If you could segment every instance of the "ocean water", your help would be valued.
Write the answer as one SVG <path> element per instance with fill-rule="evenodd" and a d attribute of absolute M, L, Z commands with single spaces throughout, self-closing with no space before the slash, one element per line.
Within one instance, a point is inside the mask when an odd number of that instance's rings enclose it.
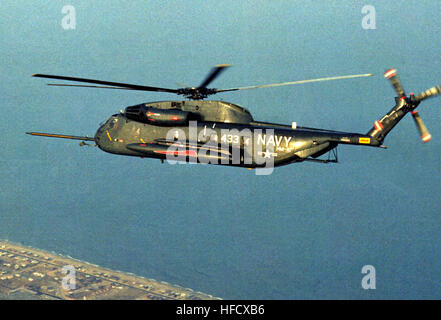
<path fill-rule="evenodd" d="M 228 299 L 401 298 L 434 298 L 439 292 L 437 270 L 432 268 L 437 262 L 439 245 L 435 239 L 438 232 L 436 211 L 428 204 L 423 208 L 411 198 L 399 197 L 405 189 L 389 182 L 379 182 L 384 194 L 377 195 L 365 187 L 375 179 L 359 173 L 359 166 L 352 164 L 340 164 L 333 167 L 307 164 L 277 169 L 271 176 L 258 177 L 246 170 L 208 166 L 158 164 L 154 161 L 145 161 L 143 175 L 132 167 L 120 170 L 125 158 L 109 159 L 107 155 L 96 155 L 96 150 L 87 150 L 92 158 L 107 158 L 100 171 L 96 165 L 80 169 L 82 173 L 74 179 L 72 169 L 61 167 L 48 184 L 43 185 L 41 179 L 46 180 L 46 173 L 54 168 L 41 162 L 37 168 L 32 162 L 10 169 L 22 177 L 33 172 L 37 177 L 30 186 L 15 180 L 8 185 L 17 187 L 16 201 L 2 199 L 3 224 L 1 230 L 2 238 L 67 255 L 106 267 L 168 282 Z M 376 267 L 377 289 L 368 291 L 361 289 L 363 275 L 360 271 L 365 264 Z M 178 192 L 172 192 L 165 184 L 157 183 L 162 179 L 172 182 Z M 130 189 L 119 182 L 133 177 Z M 400 206 L 389 200 L 399 198 Z M 350 182 L 355 178 L 363 183 Z M 352 186 L 348 195 L 347 184 Z M 310 178 L 314 172 L 318 177 Z M 242 182 L 251 179 L 253 183 Z"/>

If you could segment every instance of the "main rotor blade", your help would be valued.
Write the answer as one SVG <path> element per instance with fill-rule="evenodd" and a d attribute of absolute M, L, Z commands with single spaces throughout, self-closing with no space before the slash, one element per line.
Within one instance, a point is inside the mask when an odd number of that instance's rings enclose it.
<path fill-rule="evenodd" d="M 131 84 L 115 82 L 106 81 L 90 79 L 73 77 L 60 76 L 54 75 L 38 74 L 34 74 L 33 77 L 37 77 L 44 78 L 54 79 L 70 81 L 83 82 L 110 86 L 130 89 L 132 90 L 147 91 L 162 92 L 175 93 L 179 92 L 176 89 L 172 89 L 156 87 L 146 86 Z"/>
<path fill-rule="evenodd" d="M 340 76 L 321 78 L 305 80 L 295 81 L 291 82 L 287 82 L 272 84 L 261 85 L 245 87 L 232 88 L 228 89 L 216 89 L 216 93 L 221 92 L 244 90 L 260 88 L 274 87 L 281 86 L 300 84 L 315 82 L 327 81 L 334 80 L 346 79 L 362 77 L 368 77 L 374 75 L 372 74 L 359 74 L 357 75 L 352 75 Z"/>
<path fill-rule="evenodd" d="M 198 88 L 206 88 L 214 79 L 220 75 L 220 73 L 230 66 L 232 65 L 225 64 L 221 64 L 223 65 L 218 65 L 214 67 L 205 79 L 199 86 Z"/>
<path fill-rule="evenodd" d="M 50 86 L 54 86 L 69 87 L 75 87 L 92 88 L 96 88 L 113 89 L 131 90 L 135 90 L 134 89 L 119 87 L 105 86 L 87 85 L 82 85 L 64 84 L 55 84 L 49 83 L 46 85 Z"/>

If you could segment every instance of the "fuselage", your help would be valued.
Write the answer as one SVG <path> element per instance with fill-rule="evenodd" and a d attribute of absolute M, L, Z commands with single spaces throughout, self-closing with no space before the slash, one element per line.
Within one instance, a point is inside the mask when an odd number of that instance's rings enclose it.
<path fill-rule="evenodd" d="M 335 148 L 339 143 L 350 144 L 373 145 L 365 135 L 316 129 L 294 128 L 284 125 L 257 122 L 253 121 L 247 124 L 239 123 L 231 123 L 193 120 L 178 126 L 167 126 L 144 123 L 127 118 L 124 113 L 112 115 L 97 131 L 95 135 L 96 144 L 105 152 L 122 155 L 192 162 L 246 167 L 250 168 L 285 165 L 290 163 L 303 161 L 309 157 L 317 157 Z"/>

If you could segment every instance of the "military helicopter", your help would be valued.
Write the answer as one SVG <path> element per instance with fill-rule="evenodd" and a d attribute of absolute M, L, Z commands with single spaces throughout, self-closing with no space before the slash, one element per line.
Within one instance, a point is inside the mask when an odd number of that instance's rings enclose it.
<path fill-rule="evenodd" d="M 236 104 L 217 100 L 203 100 L 212 95 L 225 92 L 336 80 L 365 77 L 373 74 L 364 74 L 341 76 L 226 89 L 207 88 L 209 84 L 231 65 L 216 65 L 199 86 L 173 89 L 73 77 L 42 74 L 34 74 L 35 77 L 86 83 L 91 84 L 47 84 L 53 86 L 60 86 L 148 91 L 171 93 L 184 96 L 189 100 L 149 102 L 126 107 L 124 112 L 112 115 L 106 122 L 99 127 L 94 137 L 34 132 L 25 132 L 29 135 L 79 140 L 83 140 L 79 145 L 85 145 L 87 141 L 93 142 L 102 150 L 113 154 L 173 161 L 180 161 L 255 168 L 284 165 L 307 161 L 313 161 L 323 163 L 338 162 L 337 147 L 341 144 L 386 148 L 382 143 L 387 135 L 407 113 L 411 113 L 421 136 L 422 142 L 429 142 L 431 136 L 416 110 L 421 101 L 441 93 L 441 84 L 416 95 L 406 95 L 398 78 L 396 69 L 388 69 L 384 75 L 392 84 L 397 94 L 394 107 L 379 120 L 375 121 L 372 128 L 365 134 L 346 132 L 297 126 L 294 121 L 291 125 L 256 121 L 248 110 Z M 319 158 L 328 152 L 328 159 Z"/>

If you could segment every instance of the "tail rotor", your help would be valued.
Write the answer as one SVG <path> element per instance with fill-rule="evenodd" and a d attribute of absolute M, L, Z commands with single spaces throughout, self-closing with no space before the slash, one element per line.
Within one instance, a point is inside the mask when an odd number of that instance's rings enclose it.
<path fill-rule="evenodd" d="M 415 96 L 412 92 L 409 97 L 407 97 L 397 75 L 397 69 L 388 69 L 384 74 L 385 78 L 389 80 L 394 88 L 399 98 L 404 101 L 403 107 L 405 107 L 410 111 L 421 137 L 421 140 L 425 143 L 431 141 L 431 135 L 428 130 L 416 109 L 422 100 L 441 94 L 441 85 L 438 85 L 427 90 Z"/>

